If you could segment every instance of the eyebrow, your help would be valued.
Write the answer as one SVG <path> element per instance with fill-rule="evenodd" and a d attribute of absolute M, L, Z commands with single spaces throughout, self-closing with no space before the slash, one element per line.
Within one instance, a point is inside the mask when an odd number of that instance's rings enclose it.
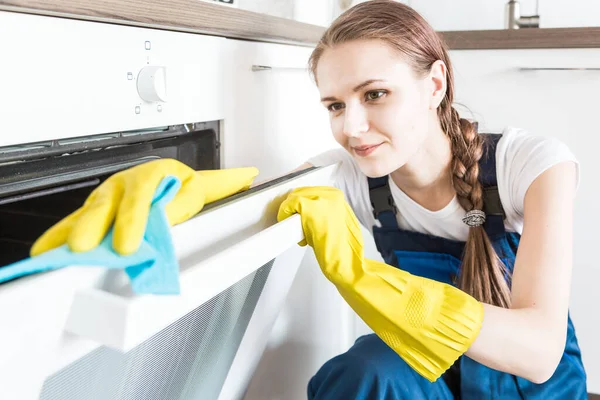
<path fill-rule="evenodd" d="M 357 92 L 369 85 L 376 82 L 385 82 L 385 80 L 381 79 L 370 79 L 361 83 L 353 88 L 353 92 Z M 329 101 L 333 101 L 337 100 L 337 98 L 333 96 L 329 96 L 327 97 L 321 98 L 321 102 Z"/>

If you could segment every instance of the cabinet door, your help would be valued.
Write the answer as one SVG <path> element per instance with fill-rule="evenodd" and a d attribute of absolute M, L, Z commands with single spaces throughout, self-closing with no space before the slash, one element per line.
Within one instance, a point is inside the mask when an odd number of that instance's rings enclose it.
<path fill-rule="evenodd" d="M 320 103 L 318 91 L 308 72 L 308 60 L 312 49 L 308 47 L 228 40 L 228 87 L 226 99 L 226 115 L 224 123 L 224 134 L 222 139 L 224 146 L 224 167 L 231 167 L 245 165 L 257 166 L 261 173 L 258 180 L 267 179 L 283 174 L 305 162 L 307 158 L 336 145 L 330 132 L 327 112 Z"/>
<path fill-rule="evenodd" d="M 579 159 L 581 166 L 581 181 L 576 200 L 574 243 L 574 264 L 571 303 L 571 313 L 582 350 L 583 358 L 588 374 L 589 392 L 600 393 L 600 345 L 597 340 L 600 323 L 600 317 L 595 309 L 600 302 L 600 295 L 595 284 L 600 280 L 597 250 L 597 227 L 600 223 L 597 201 L 600 196 L 600 187 L 595 176 L 600 170 L 600 158 L 597 153 L 600 142 L 600 130 L 597 123 L 598 95 L 600 91 L 600 70 L 585 69 L 600 67 L 600 49 L 564 49 L 556 50 L 457 51 L 453 51 L 451 55 L 455 68 L 457 102 L 467 107 L 471 112 L 464 110 L 460 113 L 467 117 L 473 116 L 479 121 L 482 132 L 499 131 L 507 125 L 524 128 L 532 133 L 557 138 L 566 143 Z M 554 70 L 546 68 L 567 68 Z"/>
<path fill-rule="evenodd" d="M 305 162 L 308 157 L 338 146 L 332 138 L 326 110 L 320 103 L 318 91 L 307 70 L 308 60 L 312 49 L 307 47 L 229 40 L 229 59 L 227 76 L 232 76 L 226 101 L 226 115 L 222 140 L 224 144 L 224 166 L 229 167 L 248 165 L 257 166 L 261 172 L 257 181 L 281 175 Z M 274 398 L 305 399 L 307 381 L 326 360 L 344 351 L 352 340 L 351 311 L 334 287 L 322 274 L 311 249 L 309 248 L 292 285 L 270 338 L 269 344 L 258 367 L 245 397 L 246 400 Z M 253 72 L 252 66 L 266 67 Z"/>

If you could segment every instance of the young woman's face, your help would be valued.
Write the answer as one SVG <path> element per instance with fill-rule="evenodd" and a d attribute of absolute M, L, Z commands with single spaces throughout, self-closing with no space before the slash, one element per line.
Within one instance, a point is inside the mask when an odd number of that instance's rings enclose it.
<path fill-rule="evenodd" d="M 348 42 L 325 50 L 317 64 L 316 75 L 322 103 L 330 112 L 330 121 L 334 137 L 357 161 L 361 169 L 367 176 L 374 177 L 386 175 L 401 167 L 411 160 L 419 151 L 434 123 L 437 123 L 436 108 L 440 101 L 439 84 L 432 76 L 419 77 L 403 59 L 401 55 L 385 42 L 377 40 Z"/>

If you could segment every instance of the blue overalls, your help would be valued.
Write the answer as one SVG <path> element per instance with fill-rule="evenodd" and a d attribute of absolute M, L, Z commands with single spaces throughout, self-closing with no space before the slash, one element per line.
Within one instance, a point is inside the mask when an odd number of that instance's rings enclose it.
<path fill-rule="evenodd" d="M 308 384 L 308 398 L 318 400 L 340 399 L 347 400 L 452 399 L 473 400 L 500 399 L 587 400 L 586 377 L 573 325 L 569 315 L 567 338 L 564 354 L 554 375 L 543 384 L 535 384 L 525 379 L 491 369 L 465 356 L 460 357 L 454 365 L 437 382 L 431 383 L 416 373 L 392 350 L 374 334 L 361 336 L 349 350 L 325 363 Z M 373 226 L 373 235 L 378 249 L 387 263 L 417 275 L 452 284 L 458 274 L 464 243 L 430 235 L 399 229 L 395 215 L 395 208 L 386 177 L 369 179 L 370 196 L 375 216 L 381 223 L 381 227 Z M 486 151 L 480 162 L 480 179 L 484 188 L 484 210 L 487 216 L 484 227 L 498 255 L 511 271 L 513 266 L 520 238 L 520 234 L 504 231 L 504 215 L 497 188 L 495 158 L 495 147 L 501 135 L 485 135 Z"/>

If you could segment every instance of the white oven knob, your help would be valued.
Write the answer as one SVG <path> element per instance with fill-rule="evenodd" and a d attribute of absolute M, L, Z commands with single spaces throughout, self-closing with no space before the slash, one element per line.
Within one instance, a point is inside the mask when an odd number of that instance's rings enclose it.
<path fill-rule="evenodd" d="M 137 79 L 137 88 L 139 96 L 144 100 L 148 102 L 166 102 L 166 68 L 161 66 L 146 66 L 140 70 Z"/>

